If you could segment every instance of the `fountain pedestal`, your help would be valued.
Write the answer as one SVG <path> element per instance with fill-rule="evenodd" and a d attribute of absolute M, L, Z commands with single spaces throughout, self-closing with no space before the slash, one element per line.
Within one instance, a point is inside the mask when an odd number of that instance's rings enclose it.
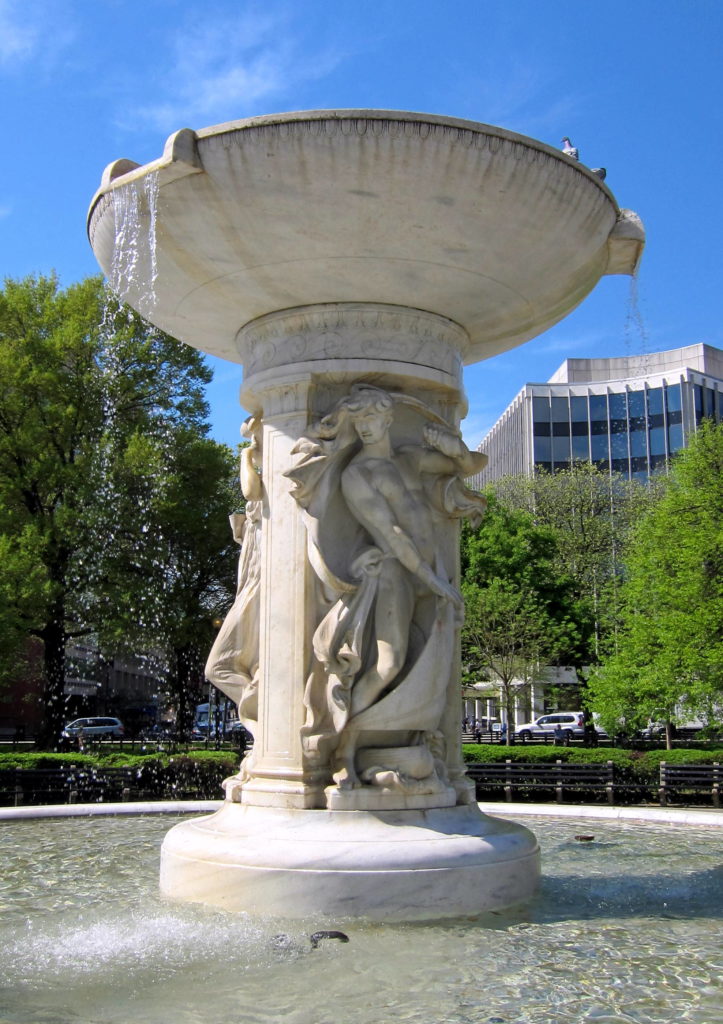
<path fill-rule="evenodd" d="M 207 677 L 233 698 L 256 740 L 216 815 L 174 827 L 162 847 L 161 886 L 167 895 L 255 913 L 409 920 L 470 914 L 507 905 L 532 895 L 539 875 L 539 850 L 529 830 L 481 814 L 461 760 L 458 566 L 459 518 L 480 519 L 484 502 L 464 484 L 486 461 L 463 444 L 458 426 L 466 411 L 461 366 L 529 339 L 572 310 L 604 273 L 633 272 L 643 243 L 636 216 L 619 210 L 607 188 L 590 172 L 540 143 L 487 126 L 425 115 L 369 111 L 316 112 L 253 119 L 171 137 L 161 160 L 144 168 L 122 160 L 108 167 L 88 220 L 94 252 L 122 297 L 179 339 L 244 364 L 243 405 L 252 412 L 240 471 L 247 515 L 237 525 L 241 547 L 238 594 L 209 657 Z"/>
<path fill-rule="evenodd" d="M 223 909 L 290 918 L 314 917 L 338 921 L 345 917 L 362 917 L 374 920 L 425 920 L 466 916 L 523 901 L 534 893 L 539 877 L 539 849 L 532 833 L 516 824 L 482 814 L 475 804 L 423 811 L 371 812 L 358 811 L 286 810 L 226 803 L 214 816 L 178 825 L 165 837 L 161 865 L 161 889 L 167 895 L 218 906 Z"/>

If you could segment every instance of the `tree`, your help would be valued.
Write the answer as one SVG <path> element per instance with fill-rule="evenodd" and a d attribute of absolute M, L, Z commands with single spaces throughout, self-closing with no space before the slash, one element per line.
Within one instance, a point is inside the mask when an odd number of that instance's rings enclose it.
<path fill-rule="evenodd" d="M 224 615 L 233 598 L 236 581 L 237 550 L 228 521 L 229 512 L 240 507 L 237 460 L 230 449 L 198 434 L 195 430 L 184 429 L 163 437 L 135 435 L 114 467 L 113 490 L 118 496 L 117 512 L 118 524 L 113 544 L 98 552 L 96 582 L 92 592 L 98 607 L 95 615 L 101 646 L 115 651 L 145 649 L 157 651 L 166 665 L 168 691 L 177 709 L 177 721 L 182 733 L 189 729 L 192 709 L 190 699 L 203 682 L 203 667 L 213 641 L 214 622 Z"/>
<path fill-rule="evenodd" d="M 116 547 L 119 552 L 143 549 L 143 509 L 136 508 L 134 517 L 122 513 L 123 503 L 113 482 L 119 478 L 118 467 L 138 453 L 143 437 L 160 448 L 180 432 L 189 431 L 200 439 L 206 431 L 203 387 L 212 377 L 200 353 L 157 331 L 107 293 L 100 278 L 90 278 L 63 291 L 54 277 L 31 277 L 21 281 L 7 280 L 0 294 L 0 462 L 0 536 L 11 557 L 0 576 L 0 586 L 11 593 L 3 638 L 5 665 L 20 651 L 22 638 L 32 634 L 43 640 L 46 714 L 44 741 L 56 739 L 64 717 L 65 648 L 72 639 L 111 629 L 98 615 L 113 617 L 114 609 L 101 599 L 105 587 L 113 587 L 101 575 L 118 567 L 118 560 L 97 557 L 100 548 L 113 553 L 121 532 L 134 534 Z M 157 467 L 162 479 L 165 468 L 161 462 Z"/>
<path fill-rule="evenodd" d="M 462 631 L 463 660 L 476 673 L 492 681 L 501 694 L 509 724 L 514 721 L 514 702 L 536 679 L 541 678 L 546 667 L 553 662 L 574 663 L 579 660 L 590 625 L 585 606 L 575 600 L 570 578 L 561 575 L 555 566 L 556 544 L 554 533 L 548 528 L 534 525 L 530 513 L 509 509 L 490 496 L 486 517 L 476 531 L 465 527 L 462 550 L 462 588 L 465 599 L 465 620 Z"/>
<path fill-rule="evenodd" d="M 607 472 L 588 462 L 576 462 L 571 468 L 554 474 L 539 473 L 532 477 L 504 478 L 493 485 L 498 500 L 509 508 L 529 511 L 537 524 L 551 528 L 557 540 L 554 561 L 560 574 L 572 580 L 577 599 L 588 605 L 594 628 L 588 635 L 589 645 L 582 664 L 594 664 L 603 653 L 609 637 L 614 636 L 621 612 L 619 591 L 622 575 L 622 552 L 632 528 L 646 509 L 657 500 L 659 483 L 646 484 Z"/>
<path fill-rule="evenodd" d="M 613 650 L 590 680 L 591 703 L 610 730 L 635 728 L 651 718 L 666 720 L 668 746 L 671 739 L 671 725 L 697 716 L 710 723 L 720 719 L 723 711 L 723 426 L 704 421 L 688 448 L 676 456 L 663 494 L 637 525 L 625 556 L 626 576 L 621 595 L 625 612 L 624 625 Z"/>

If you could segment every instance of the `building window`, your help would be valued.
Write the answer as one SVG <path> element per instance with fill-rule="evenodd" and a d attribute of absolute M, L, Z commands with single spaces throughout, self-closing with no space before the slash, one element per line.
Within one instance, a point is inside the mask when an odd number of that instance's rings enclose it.
<path fill-rule="evenodd" d="M 648 411 L 648 421 L 649 427 L 662 427 L 664 422 L 663 409 L 663 397 L 662 388 L 648 389 L 647 395 Z"/>
<path fill-rule="evenodd" d="M 570 401 L 570 415 L 573 425 L 578 424 L 583 424 L 587 425 L 588 421 L 588 401 L 586 396 L 571 396 Z"/>
<path fill-rule="evenodd" d="M 625 424 L 627 420 L 627 405 L 625 393 L 609 394 L 609 413 L 611 421 Z M 624 426 L 620 429 L 625 430 L 627 426 Z"/>
<path fill-rule="evenodd" d="M 591 438 L 591 461 L 598 463 L 609 458 L 608 438 L 607 433 L 602 434 L 594 434 Z"/>
<path fill-rule="evenodd" d="M 591 395 L 589 399 L 590 405 L 590 416 L 591 424 L 596 421 L 602 421 L 606 423 L 608 419 L 607 406 L 607 395 Z"/>
<path fill-rule="evenodd" d="M 562 464 L 568 465 L 570 460 L 570 440 L 569 436 L 560 437 L 553 437 L 552 444 L 552 455 L 554 463 L 558 466 Z"/>
<path fill-rule="evenodd" d="M 663 425 L 651 427 L 649 432 L 650 444 L 650 450 L 651 456 L 660 456 L 665 457 L 666 453 L 665 436 L 665 429 Z"/>
<path fill-rule="evenodd" d="M 553 422 L 558 423 L 562 422 L 567 423 L 569 420 L 569 402 L 567 396 L 553 396 L 551 399 L 551 414 Z"/>
<path fill-rule="evenodd" d="M 589 441 L 586 430 L 585 435 L 573 435 L 571 439 L 572 445 L 572 459 L 589 460 L 590 456 Z M 578 425 L 573 423 L 573 428 Z"/>
<path fill-rule="evenodd" d="M 666 407 L 670 418 L 675 413 L 682 413 L 681 391 L 680 384 L 670 385 L 666 387 Z"/>
<path fill-rule="evenodd" d="M 682 449 L 684 445 L 682 423 L 675 423 L 668 426 L 668 436 L 669 452 L 672 454 Z"/>
<path fill-rule="evenodd" d="M 533 421 L 550 421 L 550 403 L 549 398 L 542 396 L 533 396 Z"/>
<path fill-rule="evenodd" d="M 644 428 L 631 431 L 630 436 L 630 450 L 632 458 L 642 458 L 647 459 L 647 432 Z"/>
<path fill-rule="evenodd" d="M 551 441 L 549 437 L 539 436 L 534 437 L 534 458 L 536 463 L 541 462 L 550 462 L 552 456 L 551 447 Z"/>
<path fill-rule="evenodd" d="M 613 461 L 614 469 L 618 472 L 623 472 L 626 476 L 628 473 L 628 437 L 627 433 L 612 433 L 610 440 L 611 457 Z"/>

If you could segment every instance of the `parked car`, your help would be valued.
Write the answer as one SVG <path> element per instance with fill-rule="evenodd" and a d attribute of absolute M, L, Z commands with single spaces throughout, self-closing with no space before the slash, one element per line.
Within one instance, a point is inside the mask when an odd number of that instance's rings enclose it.
<path fill-rule="evenodd" d="M 565 740 L 582 739 L 585 735 L 585 714 L 581 711 L 573 711 L 565 712 L 559 711 L 554 713 L 543 715 L 530 722 L 518 725 L 515 730 L 515 736 L 524 741 L 545 735 L 554 736 L 556 728 L 560 725 Z M 594 725 L 598 738 L 607 738 L 607 733 L 601 727 Z"/>
<path fill-rule="evenodd" d="M 76 740 L 81 732 L 84 738 L 121 738 L 124 734 L 124 726 L 118 718 L 112 717 L 90 717 L 78 719 L 65 725 L 62 734 L 63 739 Z"/>

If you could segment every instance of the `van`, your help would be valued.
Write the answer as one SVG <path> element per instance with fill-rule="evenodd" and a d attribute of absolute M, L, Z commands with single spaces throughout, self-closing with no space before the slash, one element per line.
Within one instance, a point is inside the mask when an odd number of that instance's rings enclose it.
<path fill-rule="evenodd" d="M 124 727 L 120 720 L 114 717 L 89 717 L 75 720 L 64 727 L 61 738 L 68 739 L 77 739 L 82 730 L 83 738 L 121 738 L 124 734 Z"/>

